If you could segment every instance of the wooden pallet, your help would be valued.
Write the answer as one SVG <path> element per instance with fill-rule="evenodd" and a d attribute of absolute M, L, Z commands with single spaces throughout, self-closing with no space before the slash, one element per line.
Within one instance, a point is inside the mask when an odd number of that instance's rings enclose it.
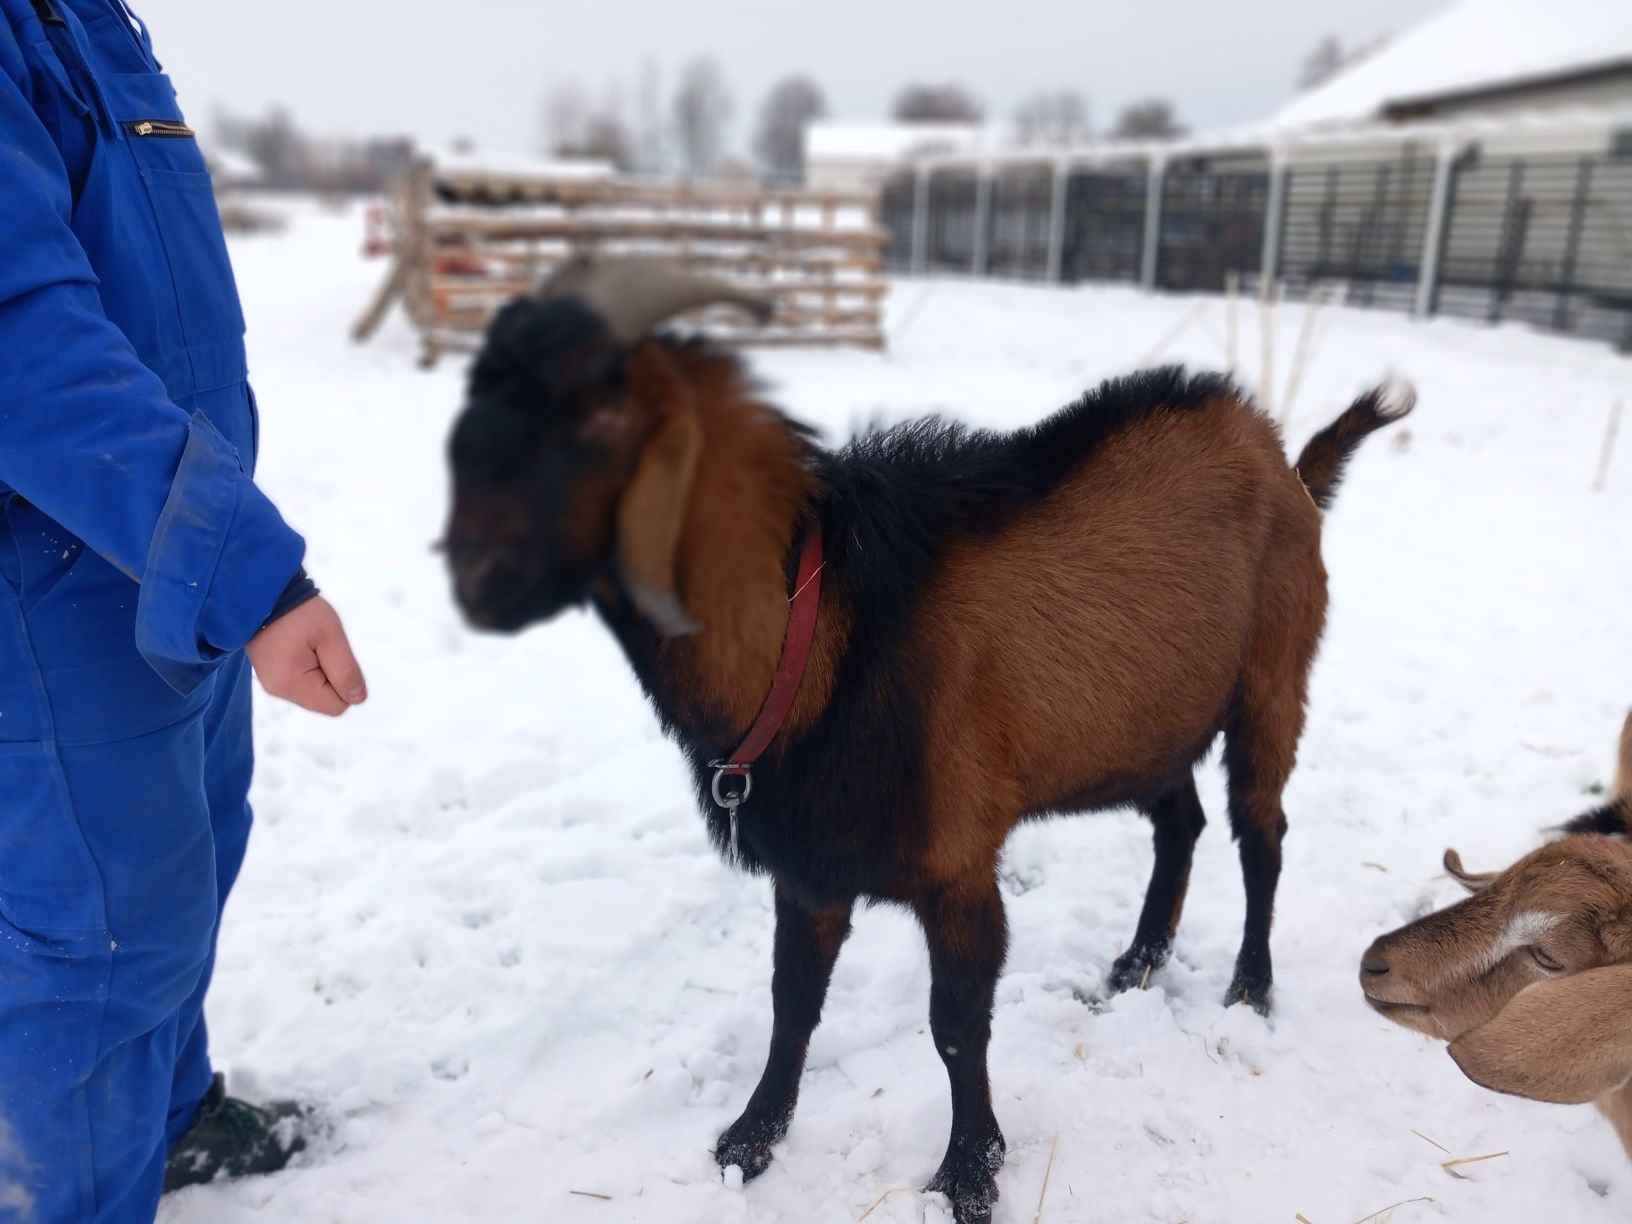
<path fill-rule="evenodd" d="M 422 339 L 422 364 L 432 365 L 443 352 L 473 349 L 493 314 L 505 302 L 527 291 L 562 260 L 576 254 L 660 256 L 769 294 L 776 307 L 765 327 L 744 327 L 739 316 L 721 311 L 695 311 L 677 322 L 736 344 L 884 346 L 880 310 L 887 286 L 881 274 L 886 235 L 878 223 L 877 198 L 864 194 L 767 188 L 745 183 L 670 182 L 624 178 L 579 179 L 444 169 L 422 160 L 395 190 L 388 210 L 390 269 L 353 328 L 354 339 L 367 340 L 399 300 Z"/>

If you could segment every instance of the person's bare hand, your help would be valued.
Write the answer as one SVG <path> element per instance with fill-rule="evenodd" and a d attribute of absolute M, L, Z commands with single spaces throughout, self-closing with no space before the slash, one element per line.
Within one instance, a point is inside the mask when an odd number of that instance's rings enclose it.
<path fill-rule="evenodd" d="M 324 599 L 317 595 L 264 627 L 248 643 L 245 649 L 252 667 L 266 693 L 315 712 L 335 717 L 367 699 L 366 683 L 336 610 Z"/>

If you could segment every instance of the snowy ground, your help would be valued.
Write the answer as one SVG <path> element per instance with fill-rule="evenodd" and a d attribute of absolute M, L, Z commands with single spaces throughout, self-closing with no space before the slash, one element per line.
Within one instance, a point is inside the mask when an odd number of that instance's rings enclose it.
<path fill-rule="evenodd" d="M 499 641 L 463 629 L 430 546 L 446 506 L 441 444 L 461 391 L 460 361 L 422 374 L 400 320 L 367 349 L 350 346 L 345 327 L 383 269 L 358 259 L 358 217 L 302 211 L 288 234 L 236 246 L 264 427 L 263 482 L 311 540 L 310 568 L 344 613 L 368 670 L 373 700 L 337 724 L 261 702 L 257 837 L 228 917 L 211 1014 L 217 1055 L 241 1090 L 322 1101 L 336 1118 L 334 1136 L 298 1171 L 166 1200 L 166 1223 L 500 1221 L 812 1224 L 949 1220 L 942 1199 L 917 1193 L 943 1153 L 947 1087 L 926 1033 L 927 965 L 915 927 L 894 911 L 864 912 L 842 957 L 791 1132 L 773 1168 L 747 1189 L 723 1185 L 708 1150 L 756 1082 L 769 1027 L 769 886 L 731 873 L 709 851 L 675 750 L 662 739 L 610 637 L 585 615 Z M 1393 1221 L 1610 1221 L 1632 1214 L 1632 1168 L 1594 1112 L 1497 1098 L 1464 1081 L 1441 1047 L 1384 1023 L 1361 1003 L 1356 957 L 1372 936 L 1456 895 L 1437 858 L 1455 844 L 1474 868 L 1507 863 L 1608 778 L 1613 736 L 1632 696 L 1632 438 L 1601 494 L 1588 491 L 1609 404 L 1632 389 L 1632 362 L 1581 342 L 1354 311 L 1325 312 L 1288 431 L 1297 444 L 1371 380 L 1395 368 L 1419 383 L 1418 415 L 1364 449 L 1326 525 L 1333 603 L 1301 758 L 1285 802 L 1291 825 L 1276 933 L 1277 993 L 1273 1018 L 1221 1007 L 1243 911 L 1216 760 L 1201 769 L 1209 816 L 1174 962 L 1143 992 L 1100 1001 L 1102 976 L 1132 930 L 1150 862 L 1148 829 L 1128 812 L 1025 828 L 1005 860 L 1013 948 L 999 992 L 992 1057 L 997 1113 L 1010 1142 L 997 1221 L 1034 1221 L 1053 1150 L 1041 1220 L 1350 1224 L 1394 1203 Z M 983 424 L 1028 423 L 1102 377 L 1136 366 L 1194 307 L 1126 290 L 906 283 L 890 299 L 891 352 L 784 352 L 755 358 L 788 409 L 839 439 L 855 422 L 941 409 Z M 1224 306 L 1211 299 L 1164 355 L 1206 366 L 1223 364 Z M 1285 307 L 1276 316 L 1277 402 L 1303 314 Z M 1254 311 L 1242 312 L 1242 375 L 1256 380 L 1262 356 Z M 1448 1174 L 1431 1139 L 1455 1155 L 1509 1154 Z"/>

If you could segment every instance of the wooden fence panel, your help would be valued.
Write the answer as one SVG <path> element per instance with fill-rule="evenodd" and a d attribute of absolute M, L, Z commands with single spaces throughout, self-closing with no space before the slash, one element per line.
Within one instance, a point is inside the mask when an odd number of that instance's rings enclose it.
<path fill-rule="evenodd" d="M 576 179 L 439 169 L 428 162 L 418 165 L 393 195 L 390 214 L 392 268 L 353 331 L 360 340 L 371 334 L 394 301 L 400 299 L 421 337 L 426 365 L 445 351 L 473 349 L 494 312 L 506 301 L 528 290 L 561 261 L 579 253 L 667 258 L 710 272 L 772 297 L 776 309 L 769 324 L 760 328 L 727 311 L 693 311 L 680 322 L 736 344 L 882 346 L 883 261 L 888 236 L 879 223 L 878 198 L 868 193 L 763 188 L 754 184 L 664 182 L 618 178 Z"/>

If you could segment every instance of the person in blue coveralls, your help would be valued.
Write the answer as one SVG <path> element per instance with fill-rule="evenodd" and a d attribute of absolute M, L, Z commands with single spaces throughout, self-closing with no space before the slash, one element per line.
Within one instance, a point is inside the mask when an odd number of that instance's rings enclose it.
<path fill-rule="evenodd" d="M 256 1106 L 228 1097 L 211 1066 L 202 1011 L 222 908 L 243 858 L 251 817 L 246 798 L 252 767 L 249 669 L 270 694 L 333 716 L 366 699 L 365 683 L 338 618 L 303 571 L 304 543 L 252 481 L 259 423 L 247 376 L 241 312 L 205 165 L 145 29 L 118 0 L 0 0 L 0 1221 L 152 1221 L 164 1189 L 282 1167 L 299 1147 L 306 1114 L 292 1105 Z"/>

